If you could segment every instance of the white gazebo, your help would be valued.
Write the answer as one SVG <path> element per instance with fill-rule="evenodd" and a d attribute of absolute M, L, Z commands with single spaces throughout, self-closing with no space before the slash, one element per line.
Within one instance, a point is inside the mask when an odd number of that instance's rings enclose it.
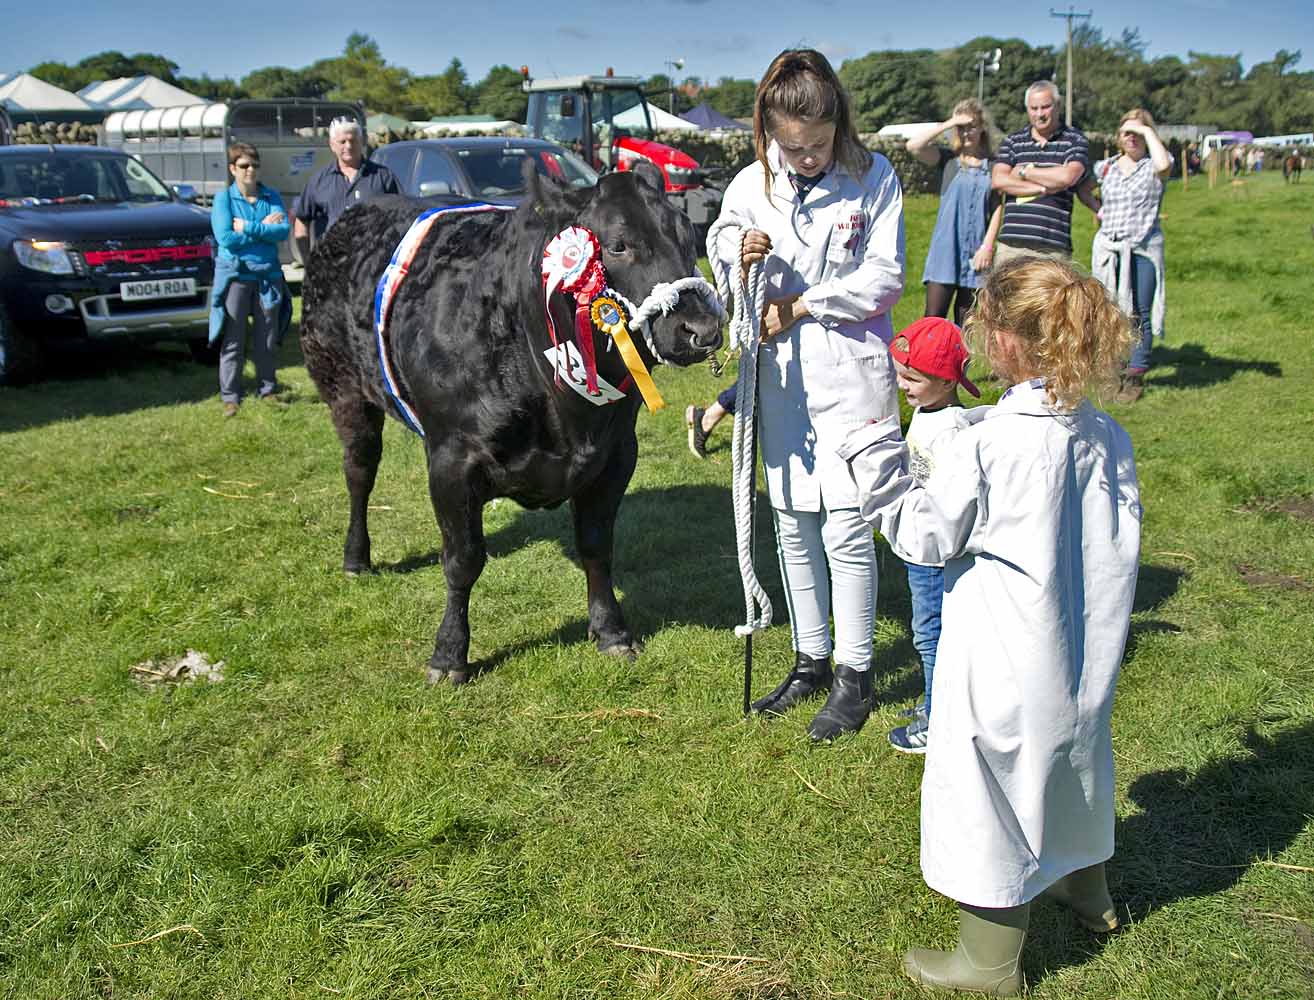
<path fill-rule="evenodd" d="M 653 131 L 670 131 L 675 130 L 698 131 L 698 126 L 684 119 L 660 109 L 656 105 L 649 103 L 647 108 Z M 643 126 L 643 109 L 637 104 L 614 117 L 615 125 L 624 128 L 638 128 Z"/>
<path fill-rule="evenodd" d="M 94 106 L 107 110 L 126 110 L 181 106 L 207 103 L 205 99 L 187 92 L 152 75 L 142 75 L 92 83 L 78 91 L 78 96 Z"/>
<path fill-rule="evenodd" d="M 0 102 L 11 112 L 38 115 L 45 112 L 91 112 L 96 109 L 77 94 L 45 82 L 27 73 L 0 74 Z"/>

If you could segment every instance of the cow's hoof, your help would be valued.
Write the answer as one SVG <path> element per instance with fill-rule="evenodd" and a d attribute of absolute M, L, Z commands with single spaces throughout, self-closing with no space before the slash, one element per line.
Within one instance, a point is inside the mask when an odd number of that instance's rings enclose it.
<path fill-rule="evenodd" d="M 344 564 L 343 571 L 345 576 L 349 578 L 355 578 L 362 575 L 369 575 L 372 571 L 372 567 L 367 563 L 365 564 Z"/>
<path fill-rule="evenodd" d="M 441 668 L 430 666 L 427 672 L 426 683 L 431 686 L 447 683 L 458 686 L 468 683 L 473 678 L 473 673 L 470 669 L 461 670 Z"/>
<path fill-rule="evenodd" d="M 607 655 L 634 661 L 643 650 L 642 643 L 636 639 L 628 640 L 622 640 L 607 646 L 599 646 L 599 651 Z"/>

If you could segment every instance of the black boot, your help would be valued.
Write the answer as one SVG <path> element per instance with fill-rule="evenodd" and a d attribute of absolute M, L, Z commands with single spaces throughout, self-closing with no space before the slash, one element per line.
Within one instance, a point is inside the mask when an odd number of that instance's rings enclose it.
<path fill-rule="evenodd" d="M 862 728 L 873 706 L 874 701 L 871 669 L 860 671 L 842 664 L 835 667 L 833 685 L 826 703 L 808 727 L 809 735 L 813 741 L 819 742 L 832 740 L 843 734 L 855 733 Z"/>
<path fill-rule="evenodd" d="M 751 714 L 781 715 L 800 701 L 830 688 L 833 674 L 829 657 L 822 659 L 814 659 L 802 653 L 796 653 L 795 664 L 783 682 L 767 695 L 753 702 L 750 709 Z"/>

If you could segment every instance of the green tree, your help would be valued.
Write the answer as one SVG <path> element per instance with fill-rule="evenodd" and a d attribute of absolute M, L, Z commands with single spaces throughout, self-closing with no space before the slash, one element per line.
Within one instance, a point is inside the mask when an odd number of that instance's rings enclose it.
<path fill-rule="evenodd" d="M 1099 28 L 1089 24 L 1082 24 L 1073 30 L 1073 117 L 1076 124 L 1088 131 L 1110 132 L 1116 129 L 1122 114 L 1134 107 L 1144 107 L 1148 102 L 1147 74 L 1143 55 L 1145 45 L 1136 29 L 1125 29 L 1118 40 L 1107 39 Z"/>
<path fill-rule="evenodd" d="M 1280 134 L 1307 129 L 1314 123 L 1310 103 L 1312 74 L 1291 72 L 1301 59 L 1301 51 L 1278 50 L 1272 60 L 1254 64 L 1246 77 L 1250 110 L 1249 127 L 1256 134 Z"/>
<path fill-rule="evenodd" d="M 129 57 L 118 51 L 111 50 L 88 57 L 78 63 L 78 68 L 88 74 L 92 81 L 144 75 L 153 75 L 167 82 L 177 84 L 178 64 L 162 56 L 140 52 Z"/>
<path fill-rule="evenodd" d="M 1225 129 L 1245 129 L 1250 112 L 1239 55 L 1214 55 L 1189 51 L 1187 68 L 1195 98 L 1192 116 L 1195 121 L 1216 124 Z"/>
<path fill-rule="evenodd" d="M 454 58 L 442 74 L 412 78 L 406 88 L 405 101 L 405 112 L 414 118 L 420 119 L 432 116 L 464 115 L 470 112 L 473 95 L 464 69 L 459 59 Z"/>
<path fill-rule="evenodd" d="M 63 89 L 76 92 L 92 82 L 86 72 L 78 67 L 55 61 L 48 61 L 29 68 L 29 73 L 46 82 Z"/>
<path fill-rule="evenodd" d="M 495 119 L 525 122 L 528 100 L 522 86 L 521 73 L 504 64 L 491 67 L 487 76 L 474 87 L 474 110 L 478 113 L 492 115 Z"/>
<path fill-rule="evenodd" d="M 1193 119 L 1194 99 L 1191 90 L 1191 79 L 1186 64 L 1176 56 L 1164 56 L 1151 61 L 1146 67 L 1146 107 L 1155 117 L 1158 122 L 1165 124 L 1190 124 L 1207 125 L 1211 122 Z"/>
<path fill-rule="evenodd" d="M 872 52 L 858 59 L 846 61 L 839 69 L 839 77 L 850 94 L 857 126 L 860 131 L 873 132 L 888 124 L 933 120 L 938 116 L 938 103 L 935 92 L 935 53 L 929 50 Z"/>
<path fill-rule="evenodd" d="M 751 80 L 721 77 L 715 86 L 707 87 L 701 95 L 703 100 L 719 112 L 733 118 L 752 118 L 757 83 Z"/>
<path fill-rule="evenodd" d="M 323 98 L 332 88 L 333 82 L 308 70 L 296 70 L 275 65 L 256 70 L 241 78 L 240 87 L 250 96 L 256 98 L 281 98 L 286 97 Z"/>
<path fill-rule="evenodd" d="M 947 117 L 957 101 L 977 95 L 979 53 L 992 53 L 995 48 L 1001 49 L 1000 67 L 997 73 L 986 73 L 983 78 L 983 100 L 1001 130 L 1007 132 L 1022 128 L 1027 122 L 1024 97 L 1026 88 L 1035 81 L 1052 78 L 1056 57 L 1055 51 L 1048 46 L 1034 47 L 1022 40 L 980 36 L 956 48 L 942 52 L 934 64 L 936 109 L 930 119 L 941 120 Z"/>
<path fill-rule="evenodd" d="M 383 57 L 376 41 L 363 33 L 354 32 L 347 38 L 342 56 L 317 61 L 304 71 L 331 81 L 332 87 L 327 96 L 333 99 L 363 103 L 369 110 L 393 113 L 406 113 L 408 102 L 406 93 L 411 81 L 411 74 L 405 69 L 389 65 Z"/>
<path fill-rule="evenodd" d="M 238 83 L 229 78 L 211 78 L 207 73 L 197 77 L 180 77 L 175 81 L 176 85 L 193 94 L 211 101 L 232 101 L 250 96 Z"/>

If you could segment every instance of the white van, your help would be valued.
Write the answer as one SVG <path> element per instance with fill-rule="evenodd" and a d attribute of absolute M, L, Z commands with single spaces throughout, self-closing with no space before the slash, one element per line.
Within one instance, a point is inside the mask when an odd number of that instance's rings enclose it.
<path fill-rule="evenodd" d="M 328 130 L 331 120 L 345 116 L 357 120 L 364 131 L 364 111 L 353 103 L 291 98 L 201 104 L 115 112 L 106 117 L 102 133 L 103 144 L 136 157 L 185 198 L 206 205 L 232 181 L 227 166 L 227 149 L 230 142 L 241 141 L 254 145 L 261 155 L 261 182 L 278 191 L 290 214 L 294 202 L 315 172 L 334 160 L 328 145 Z M 293 239 L 279 247 L 284 273 L 290 283 L 299 283 L 303 275 L 302 259 Z"/>

